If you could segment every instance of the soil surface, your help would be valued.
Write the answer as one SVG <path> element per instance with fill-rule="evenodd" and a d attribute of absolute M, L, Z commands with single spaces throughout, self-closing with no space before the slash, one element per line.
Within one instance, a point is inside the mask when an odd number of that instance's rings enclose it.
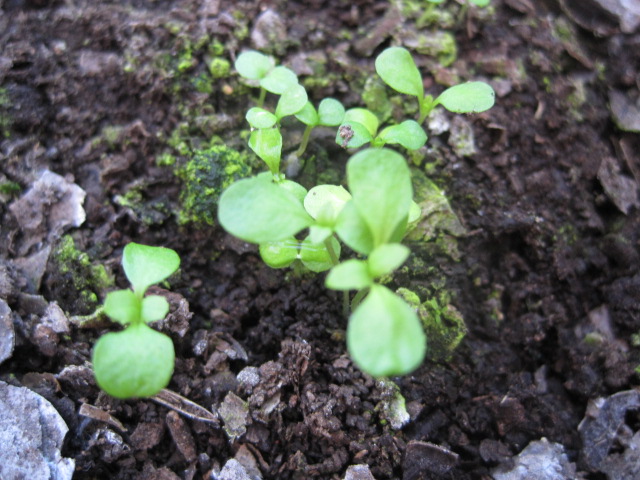
<path fill-rule="evenodd" d="M 467 8 L 450 0 L 431 24 L 422 1 L 329 0 L 279 1 L 178 0 L 95 2 L 80 0 L 0 0 L 0 229 L 0 296 L 11 307 L 16 336 L 14 352 L 0 367 L 0 379 L 33 389 L 53 403 L 70 428 L 62 454 L 76 461 L 75 479 L 212 478 L 233 457 L 245 466 L 251 479 L 342 479 L 349 465 L 366 464 L 375 479 L 491 478 L 491 471 L 541 437 L 562 445 L 579 478 L 608 478 L 585 458 L 585 442 L 577 430 L 591 400 L 636 388 L 640 325 L 640 136 L 619 117 L 632 114 L 640 85 L 640 34 L 591 2 L 494 0 L 488 9 Z M 262 264 L 256 248 L 231 238 L 212 222 L 184 221 L 184 180 L 177 172 L 200 148 L 222 143 L 252 158 L 244 114 L 258 95 L 224 66 L 246 48 L 261 49 L 297 72 L 315 104 L 329 95 L 352 107 L 368 102 L 375 55 L 391 44 L 404 44 L 415 52 L 416 37 L 435 38 L 445 31 L 454 36 L 457 52 L 438 42 L 416 54 L 428 91 L 438 92 L 459 80 L 481 79 L 494 85 L 497 105 L 485 113 L 467 116 L 443 115 L 447 131 L 429 130 L 428 146 L 412 156 L 417 196 L 426 176 L 446 193 L 456 228 L 439 226 L 434 238 L 411 241 L 412 257 L 389 286 L 411 288 L 424 301 L 433 298 L 462 314 L 468 333 L 450 357 L 429 358 L 413 375 L 395 379 L 411 419 L 399 429 L 384 407 L 394 395 L 390 387 L 358 371 L 346 353 L 340 297 L 324 288 L 323 277 L 271 269 Z M 127 286 L 120 264 L 122 249 L 129 241 L 174 248 L 182 259 L 180 272 L 159 292 L 170 298 L 171 314 L 157 327 L 172 336 L 178 356 L 170 390 L 215 414 L 206 421 L 194 406 L 175 406 L 175 399 L 118 401 L 99 391 L 90 369 L 91 348 L 99 335 L 117 327 L 99 316 L 82 323 L 80 317 L 92 314 L 109 289 Z M 316 131 L 298 180 L 340 182 L 349 153 L 333 142 L 334 131 Z M 386 89 L 391 115 L 401 119 L 413 102 Z M 56 184 L 28 197 L 46 169 L 58 175 Z M 293 151 L 303 129 L 291 120 L 285 150 Z M 84 219 L 73 211 L 74 184 L 84 190 Z M 625 417 L 628 436 L 640 425 L 632 412 Z M 62 328 L 50 318 L 57 303 L 63 313 Z"/>

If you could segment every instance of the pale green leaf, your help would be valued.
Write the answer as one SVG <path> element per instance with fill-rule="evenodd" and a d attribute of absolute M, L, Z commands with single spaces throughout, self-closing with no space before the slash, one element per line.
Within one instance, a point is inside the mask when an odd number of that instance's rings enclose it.
<path fill-rule="evenodd" d="M 284 189 L 295 196 L 296 200 L 297 198 L 302 205 L 308 192 L 306 188 L 296 182 L 291 180 L 286 179 L 276 184 L 280 187 Z"/>
<path fill-rule="evenodd" d="M 378 247 L 373 250 L 367 260 L 370 274 L 374 279 L 391 273 L 403 264 L 409 256 L 410 252 L 409 248 L 401 244 L 395 243 L 390 244 L 385 244 Z"/>
<path fill-rule="evenodd" d="M 259 244 L 284 240 L 313 224 L 313 220 L 306 212 L 300 201 L 291 193 L 263 177 L 254 177 L 236 182 L 223 192 L 219 200 L 218 213 L 219 222 L 228 232 L 239 238 L 248 242 Z"/>
<path fill-rule="evenodd" d="M 124 247 L 123 254 L 122 263 L 126 276 L 132 285 L 135 292 L 141 297 L 149 286 L 155 284 L 160 283 L 174 273 L 179 268 L 180 262 L 180 258 L 176 252 L 168 248 L 143 245 L 131 242 Z"/>
<path fill-rule="evenodd" d="M 317 273 L 328 270 L 334 266 L 330 255 L 324 243 L 313 243 L 309 236 L 300 244 L 300 250 L 299 257 L 303 264 L 310 270 Z M 341 248 L 339 242 L 335 238 L 331 238 L 329 241 L 337 258 L 339 258 L 341 252 Z"/>
<path fill-rule="evenodd" d="M 435 103 L 440 104 L 450 111 L 457 113 L 477 113 L 485 111 L 491 108 L 495 102 L 495 93 L 492 87 L 486 83 L 477 81 L 478 82 L 470 82 L 456 85 L 447 89 L 436 99 Z"/>
<path fill-rule="evenodd" d="M 307 211 L 314 219 L 318 219 L 322 211 L 323 215 L 323 221 L 333 220 L 329 223 L 334 223 L 345 204 L 352 198 L 349 192 L 341 186 L 337 185 L 319 185 L 310 189 L 304 200 L 304 206 Z"/>
<path fill-rule="evenodd" d="M 325 280 L 325 284 L 328 288 L 336 290 L 359 290 L 372 286 L 373 280 L 369 273 L 369 270 L 366 262 L 361 260 L 352 259 L 341 263 L 332 268 Z"/>
<path fill-rule="evenodd" d="M 252 80 L 259 80 L 266 76 L 274 67 L 275 65 L 273 58 L 256 51 L 245 51 L 238 56 L 235 62 L 235 68 L 242 77 Z"/>
<path fill-rule="evenodd" d="M 289 87 L 287 90 L 283 92 L 277 104 L 275 114 L 278 119 L 280 119 L 286 116 L 295 114 L 301 111 L 307 103 L 308 99 L 306 90 L 302 85 L 298 84 Z"/>
<path fill-rule="evenodd" d="M 150 295 L 142 298 L 141 318 L 143 322 L 148 323 L 161 320 L 166 316 L 169 311 L 169 305 L 167 301 L 164 297 L 157 295 Z"/>
<path fill-rule="evenodd" d="M 338 217 L 335 227 L 335 231 L 343 242 L 350 248 L 360 254 L 368 255 L 373 248 L 374 241 L 371 231 L 364 218 L 357 209 L 353 201 L 349 201 L 345 205 Z"/>
<path fill-rule="evenodd" d="M 141 299 L 132 291 L 127 289 L 110 292 L 106 295 L 104 306 L 104 312 L 113 320 L 123 325 L 135 323 L 139 323 L 141 318 Z"/>
<path fill-rule="evenodd" d="M 277 121 L 277 117 L 272 113 L 262 108 L 257 107 L 253 107 L 247 111 L 245 118 L 252 127 L 258 129 L 267 129 L 273 127 Z"/>
<path fill-rule="evenodd" d="M 345 115 L 345 109 L 341 102 L 332 98 L 325 98 L 320 103 L 318 109 L 319 120 L 318 123 L 324 126 L 336 126 L 341 124 Z"/>
<path fill-rule="evenodd" d="M 375 137 L 379 126 L 379 118 L 372 112 L 364 108 L 354 108 L 346 110 L 342 124 L 347 123 L 356 122 L 363 125 L 368 131 L 371 137 Z"/>
<path fill-rule="evenodd" d="M 315 108 L 311 102 L 307 101 L 307 102 L 301 110 L 294 115 L 300 121 L 306 125 L 313 127 L 317 126 L 319 122 L 319 117 L 317 112 Z"/>
<path fill-rule="evenodd" d="M 427 140 L 427 136 L 420 124 L 413 120 L 406 120 L 399 124 L 387 127 L 381 131 L 376 140 L 380 140 L 384 144 L 399 144 L 405 148 L 412 150 L 416 150 L 424 146 Z"/>
<path fill-rule="evenodd" d="M 479 7 L 485 7 L 489 5 L 490 1 L 491 0 L 468 0 L 469 2 L 474 4 Z"/>
<path fill-rule="evenodd" d="M 283 66 L 278 66 L 269 71 L 267 75 L 260 80 L 260 86 L 269 92 L 280 95 L 287 91 L 289 89 L 298 84 L 297 74 L 288 68 Z"/>
<path fill-rule="evenodd" d="M 278 128 L 267 128 L 252 131 L 248 142 L 250 147 L 258 157 L 262 159 L 267 165 L 272 174 L 279 174 L 279 169 L 281 157 L 282 143 L 282 137 Z"/>
<path fill-rule="evenodd" d="M 336 143 L 340 145 L 344 148 L 357 148 L 371 141 L 372 137 L 368 129 L 360 123 L 353 121 L 347 121 L 339 126 L 336 136 Z"/>
<path fill-rule="evenodd" d="M 299 252 L 300 242 L 293 237 L 280 241 L 260 244 L 259 248 L 259 252 L 262 259 L 270 268 L 283 268 L 287 267 L 298 258 Z"/>
<path fill-rule="evenodd" d="M 386 84 L 398 92 L 415 96 L 422 100 L 424 93 L 421 75 L 409 51 L 401 47 L 390 47 L 385 50 L 376 58 L 375 65 L 378 74 Z"/>
<path fill-rule="evenodd" d="M 357 366 L 367 373 L 375 377 L 405 375 L 416 369 L 423 361 L 426 351 L 426 337 L 420 321 L 415 311 L 400 298 L 385 287 L 373 284 L 366 298 L 356 309 L 350 317 L 347 332 L 347 345 L 349 353 Z"/>
<path fill-rule="evenodd" d="M 123 331 L 104 335 L 97 341 L 93 351 L 92 360 L 93 368 L 98 386 L 110 395 L 122 399 L 153 396 L 168 385 L 173 372 L 175 356 L 173 344 L 169 337 L 150 328 L 144 322 L 129 327 Z"/>

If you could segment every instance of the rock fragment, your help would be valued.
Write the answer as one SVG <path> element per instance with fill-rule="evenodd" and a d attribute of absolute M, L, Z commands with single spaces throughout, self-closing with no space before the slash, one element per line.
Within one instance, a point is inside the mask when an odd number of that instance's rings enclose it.
<path fill-rule="evenodd" d="M 557 443 L 550 443 L 545 437 L 540 440 L 531 442 L 518 456 L 514 457 L 515 464 L 509 463 L 508 467 L 499 467 L 492 472 L 492 478 L 495 480 L 572 480 L 576 478 L 576 470 L 575 465 L 569 462 L 562 445 Z"/>
<path fill-rule="evenodd" d="M 11 357 L 15 344 L 15 333 L 13 325 L 12 312 L 10 308 L 6 302 L 0 298 L 0 364 Z"/>

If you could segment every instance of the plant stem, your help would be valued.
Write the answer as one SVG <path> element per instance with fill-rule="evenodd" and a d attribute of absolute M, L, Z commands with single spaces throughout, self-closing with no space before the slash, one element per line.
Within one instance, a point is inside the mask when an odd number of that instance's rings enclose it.
<path fill-rule="evenodd" d="M 260 95 L 257 102 L 257 107 L 263 108 L 262 107 L 262 105 L 263 107 L 266 96 L 266 90 L 263 88 L 261 88 L 260 93 Z"/>
<path fill-rule="evenodd" d="M 303 134 L 302 140 L 298 149 L 295 155 L 299 157 L 303 155 L 306 150 L 310 137 L 311 131 L 315 128 L 311 125 L 307 125 Z"/>
<path fill-rule="evenodd" d="M 351 310 L 354 311 L 359 305 L 368 291 L 368 288 L 364 288 L 366 289 L 359 290 L 354 297 L 351 303 Z"/>

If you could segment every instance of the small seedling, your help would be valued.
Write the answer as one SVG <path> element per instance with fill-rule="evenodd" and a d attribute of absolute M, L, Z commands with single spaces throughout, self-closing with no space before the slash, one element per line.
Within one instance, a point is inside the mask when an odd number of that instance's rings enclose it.
<path fill-rule="evenodd" d="M 425 95 L 422 77 L 409 51 L 401 47 L 390 47 L 382 52 L 376 59 L 375 63 L 376 71 L 385 83 L 398 92 L 414 96 L 419 100 L 419 118 L 418 123 L 422 123 L 429 114 L 436 106 L 441 105 L 448 110 L 455 113 L 477 113 L 485 111 L 492 107 L 495 101 L 495 93 L 491 86 L 486 83 L 477 81 L 464 83 L 450 87 L 435 98 L 430 94 Z"/>
<path fill-rule="evenodd" d="M 93 351 L 92 361 L 97 384 L 107 393 L 118 398 L 146 397 L 154 395 L 168 384 L 173 371 L 175 355 L 173 344 L 169 337 L 150 328 L 147 324 L 164 318 L 169 310 L 169 304 L 164 297 L 157 295 L 144 296 L 148 287 L 161 282 L 174 273 L 179 267 L 180 259 L 176 252 L 170 249 L 130 243 L 124 248 L 122 263 L 126 275 L 133 288 L 110 292 L 105 299 L 104 312 L 113 320 L 125 326 L 125 330 L 105 334 L 97 341 Z"/>

